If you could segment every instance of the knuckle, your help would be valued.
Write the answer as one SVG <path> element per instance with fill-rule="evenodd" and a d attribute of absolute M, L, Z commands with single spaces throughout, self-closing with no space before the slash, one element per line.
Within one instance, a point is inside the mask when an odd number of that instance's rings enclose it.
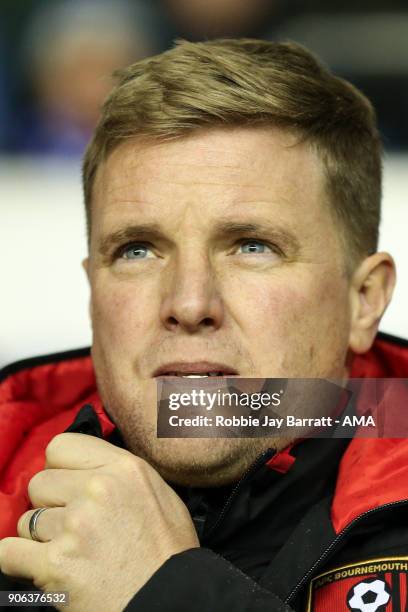
<path fill-rule="evenodd" d="M 32 500 L 34 496 L 35 497 L 37 493 L 39 488 L 42 486 L 44 478 L 44 472 L 42 471 L 37 473 L 31 478 L 31 479 L 28 484 L 28 492 L 29 498 Z"/>
<path fill-rule="evenodd" d="M 117 481 L 113 475 L 104 473 L 98 473 L 100 474 L 95 474 L 88 479 L 86 486 L 86 492 L 89 497 L 94 500 L 103 502 L 112 497 L 117 485 Z"/>
<path fill-rule="evenodd" d="M 119 479 L 122 483 L 125 482 L 130 486 L 134 486 L 143 488 L 148 487 L 151 479 L 151 469 L 148 463 L 144 460 L 138 457 L 129 455 L 129 456 L 122 457 L 115 467 L 118 474 Z"/>
<path fill-rule="evenodd" d="M 1 546 L 0 569 L 3 574 L 8 574 L 12 572 L 11 563 L 12 554 L 11 547 L 11 538 L 5 538 L 0 541 Z"/>
<path fill-rule="evenodd" d="M 88 531 L 90 526 L 90 519 L 84 511 L 80 509 L 72 509 L 66 513 L 64 524 L 65 529 L 69 532 L 76 534 L 82 534 Z"/>
<path fill-rule="evenodd" d="M 45 455 L 47 463 L 51 461 L 53 457 L 60 447 L 63 441 L 66 434 L 62 433 L 61 434 L 57 434 L 48 444 L 45 450 Z"/>
<path fill-rule="evenodd" d="M 142 459 L 136 456 L 132 456 L 128 454 L 120 458 L 118 462 L 118 466 L 121 472 L 142 473 L 145 467 L 146 462 Z"/>
<path fill-rule="evenodd" d="M 25 530 L 29 531 L 28 530 L 29 519 L 32 513 L 32 511 L 28 511 L 24 513 L 20 516 L 20 517 L 17 524 L 17 531 L 20 536 L 22 535 Z"/>

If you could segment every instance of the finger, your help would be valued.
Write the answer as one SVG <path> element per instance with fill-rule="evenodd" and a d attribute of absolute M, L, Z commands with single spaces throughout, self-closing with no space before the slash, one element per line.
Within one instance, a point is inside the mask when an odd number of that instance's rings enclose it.
<path fill-rule="evenodd" d="M 0 541 L 0 571 L 7 575 L 34 581 L 36 585 L 45 584 L 46 554 L 45 547 L 49 545 L 20 538 L 9 537 Z"/>
<path fill-rule="evenodd" d="M 30 481 L 28 487 L 28 495 L 34 508 L 65 506 L 79 495 L 93 470 L 78 470 L 59 468 L 61 469 L 46 469 L 34 475 Z"/>
<path fill-rule="evenodd" d="M 35 530 L 38 538 L 42 543 L 50 541 L 59 534 L 62 530 L 63 523 L 66 512 L 66 508 L 46 508 L 38 517 Z M 26 512 L 21 516 L 18 522 L 17 529 L 18 535 L 22 538 L 33 540 L 29 528 L 30 519 L 38 508 Z"/>
<path fill-rule="evenodd" d="M 54 437 L 48 445 L 46 449 L 46 468 L 90 469 L 98 468 L 110 463 L 123 454 L 128 454 L 128 451 L 121 449 L 106 441 L 92 436 L 76 433 L 63 433 Z"/>

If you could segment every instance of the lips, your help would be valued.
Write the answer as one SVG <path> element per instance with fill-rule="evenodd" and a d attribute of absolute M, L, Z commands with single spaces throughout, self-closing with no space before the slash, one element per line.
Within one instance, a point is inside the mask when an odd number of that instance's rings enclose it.
<path fill-rule="evenodd" d="M 220 363 L 208 362 L 202 361 L 204 362 L 174 362 L 165 364 L 161 366 L 153 372 L 153 377 L 166 376 L 186 377 L 191 378 L 214 377 L 237 376 L 238 372 L 233 368 L 225 364 Z"/>

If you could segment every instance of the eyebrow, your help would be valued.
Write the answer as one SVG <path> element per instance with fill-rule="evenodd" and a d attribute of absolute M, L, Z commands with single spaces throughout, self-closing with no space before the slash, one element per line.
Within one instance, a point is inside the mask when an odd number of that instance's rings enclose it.
<path fill-rule="evenodd" d="M 273 223 L 263 221 L 258 223 L 245 223 L 226 221 L 218 221 L 216 228 L 216 235 L 221 236 L 233 236 L 235 235 L 240 236 L 244 235 L 257 237 L 264 236 L 272 240 L 276 240 L 281 247 L 289 251 L 290 255 L 294 255 L 300 251 L 300 244 L 298 239 L 292 232 Z"/>
<path fill-rule="evenodd" d="M 109 254 L 114 248 L 125 243 L 140 240 L 155 240 L 164 239 L 165 237 L 158 224 L 156 223 L 147 223 L 145 224 L 135 224 L 116 231 L 109 234 L 102 239 L 98 250 L 100 255 L 105 256 Z"/>
<path fill-rule="evenodd" d="M 300 244 L 296 236 L 288 230 L 270 222 L 246 223 L 219 220 L 215 227 L 214 234 L 215 238 L 231 237 L 235 236 L 258 237 L 264 237 L 275 241 L 292 256 L 296 255 L 300 249 Z M 114 249 L 119 246 L 133 241 L 148 240 L 165 241 L 169 242 L 169 240 L 161 229 L 159 224 L 155 223 L 147 223 L 143 224 L 134 224 L 109 234 L 102 239 L 98 250 L 100 255 L 104 257 L 108 255 Z"/>

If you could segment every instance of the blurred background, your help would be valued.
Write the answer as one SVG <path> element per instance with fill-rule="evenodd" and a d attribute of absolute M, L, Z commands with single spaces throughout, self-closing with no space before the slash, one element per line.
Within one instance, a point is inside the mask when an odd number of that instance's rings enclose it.
<path fill-rule="evenodd" d="M 0 0 L 0 255 L 2 280 L 0 298 L 0 365 L 28 356 L 88 345 L 91 339 L 87 312 L 88 292 L 80 261 L 87 254 L 80 177 L 81 155 L 98 117 L 100 105 L 112 84 L 111 73 L 116 68 L 169 48 L 177 37 L 199 40 L 222 36 L 230 37 L 243 36 L 300 42 L 316 53 L 336 72 L 362 89 L 375 105 L 386 149 L 384 207 L 380 247 L 394 254 L 399 271 L 399 282 L 394 301 L 383 320 L 381 330 L 408 337 L 408 205 L 408 5 L 400 0 L 333 0 L 329 3 L 321 0 L 200 0 Z"/>

